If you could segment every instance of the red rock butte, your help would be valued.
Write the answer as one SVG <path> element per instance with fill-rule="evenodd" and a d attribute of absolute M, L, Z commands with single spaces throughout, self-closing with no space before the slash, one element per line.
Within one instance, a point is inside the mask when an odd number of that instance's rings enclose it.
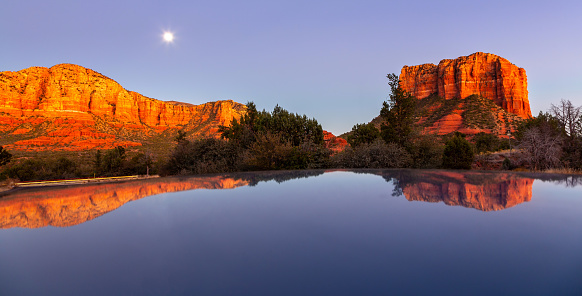
<path fill-rule="evenodd" d="M 443 59 L 438 65 L 430 64 L 425 64 L 414 66 L 404 66 L 401 71 L 400 78 L 400 86 L 419 99 L 425 98 L 432 94 L 436 94 L 446 99 L 460 98 L 462 99 L 475 94 L 493 101 L 499 107 L 524 119 L 532 117 L 528 98 L 526 70 L 516 66 L 505 59 L 493 54 L 478 52 L 473 54 L 455 59 Z"/>
<path fill-rule="evenodd" d="M 1 139 L 0 144 L 9 149 L 24 150 L 65 150 L 108 149 L 117 146 L 139 146 L 165 134 L 165 142 L 179 130 L 185 130 L 190 137 L 217 136 L 218 125 L 228 125 L 233 118 L 240 118 L 246 111 L 246 106 L 230 100 L 213 102 L 197 105 L 175 102 L 166 102 L 146 97 L 136 92 L 128 91 L 113 80 L 90 69 L 70 64 L 60 64 L 50 68 L 40 67 L 33 67 L 16 72 L 6 71 L 0 73 L 0 131 Z"/>

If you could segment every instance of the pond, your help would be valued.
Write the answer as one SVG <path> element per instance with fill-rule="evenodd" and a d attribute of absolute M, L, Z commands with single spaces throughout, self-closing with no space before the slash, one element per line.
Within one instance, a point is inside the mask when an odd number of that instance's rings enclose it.
<path fill-rule="evenodd" d="M 357 170 L 353 171 L 309 171 L 267 172 L 152 179 L 119 183 L 17 190 L 0 196 L 0 295 L 437 295 L 582 295 L 582 185 L 582 179 L 575 176 L 479 172 L 404 170 Z"/>

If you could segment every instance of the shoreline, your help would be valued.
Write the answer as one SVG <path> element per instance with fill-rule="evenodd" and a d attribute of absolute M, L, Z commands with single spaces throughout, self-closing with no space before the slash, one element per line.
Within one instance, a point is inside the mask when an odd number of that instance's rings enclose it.
<path fill-rule="evenodd" d="M 148 176 L 142 175 L 133 175 L 131 176 L 105 177 L 93 178 L 73 179 L 55 180 L 41 181 L 19 182 L 9 183 L 5 185 L 0 185 L 0 194 L 4 193 L 21 188 L 53 187 L 57 186 L 80 185 L 94 183 L 107 183 L 120 182 L 134 180 L 141 180 L 155 178 L 159 178 L 159 175 L 152 175 Z"/>

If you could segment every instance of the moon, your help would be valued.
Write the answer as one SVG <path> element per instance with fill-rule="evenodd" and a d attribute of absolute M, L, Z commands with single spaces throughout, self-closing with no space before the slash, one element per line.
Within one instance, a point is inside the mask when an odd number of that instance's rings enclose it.
<path fill-rule="evenodd" d="M 168 32 L 164 32 L 163 37 L 164 42 L 168 43 L 172 43 L 174 39 L 174 34 L 172 32 L 166 31 Z"/>

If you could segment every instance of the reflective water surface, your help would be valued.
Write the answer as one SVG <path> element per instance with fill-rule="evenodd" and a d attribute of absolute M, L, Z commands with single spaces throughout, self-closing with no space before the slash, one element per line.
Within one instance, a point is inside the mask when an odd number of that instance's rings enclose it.
<path fill-rule="evenodd" d="M 581 179 L 575 176 L 412 170 L 360 170 L 356 171 L 293 171 L 164 178 L 109 184 L 16 190 L 0 197 L 0 295 L 433 295 L 437 294 L 456 295 L 582 295 L 582 194 Z"/>

